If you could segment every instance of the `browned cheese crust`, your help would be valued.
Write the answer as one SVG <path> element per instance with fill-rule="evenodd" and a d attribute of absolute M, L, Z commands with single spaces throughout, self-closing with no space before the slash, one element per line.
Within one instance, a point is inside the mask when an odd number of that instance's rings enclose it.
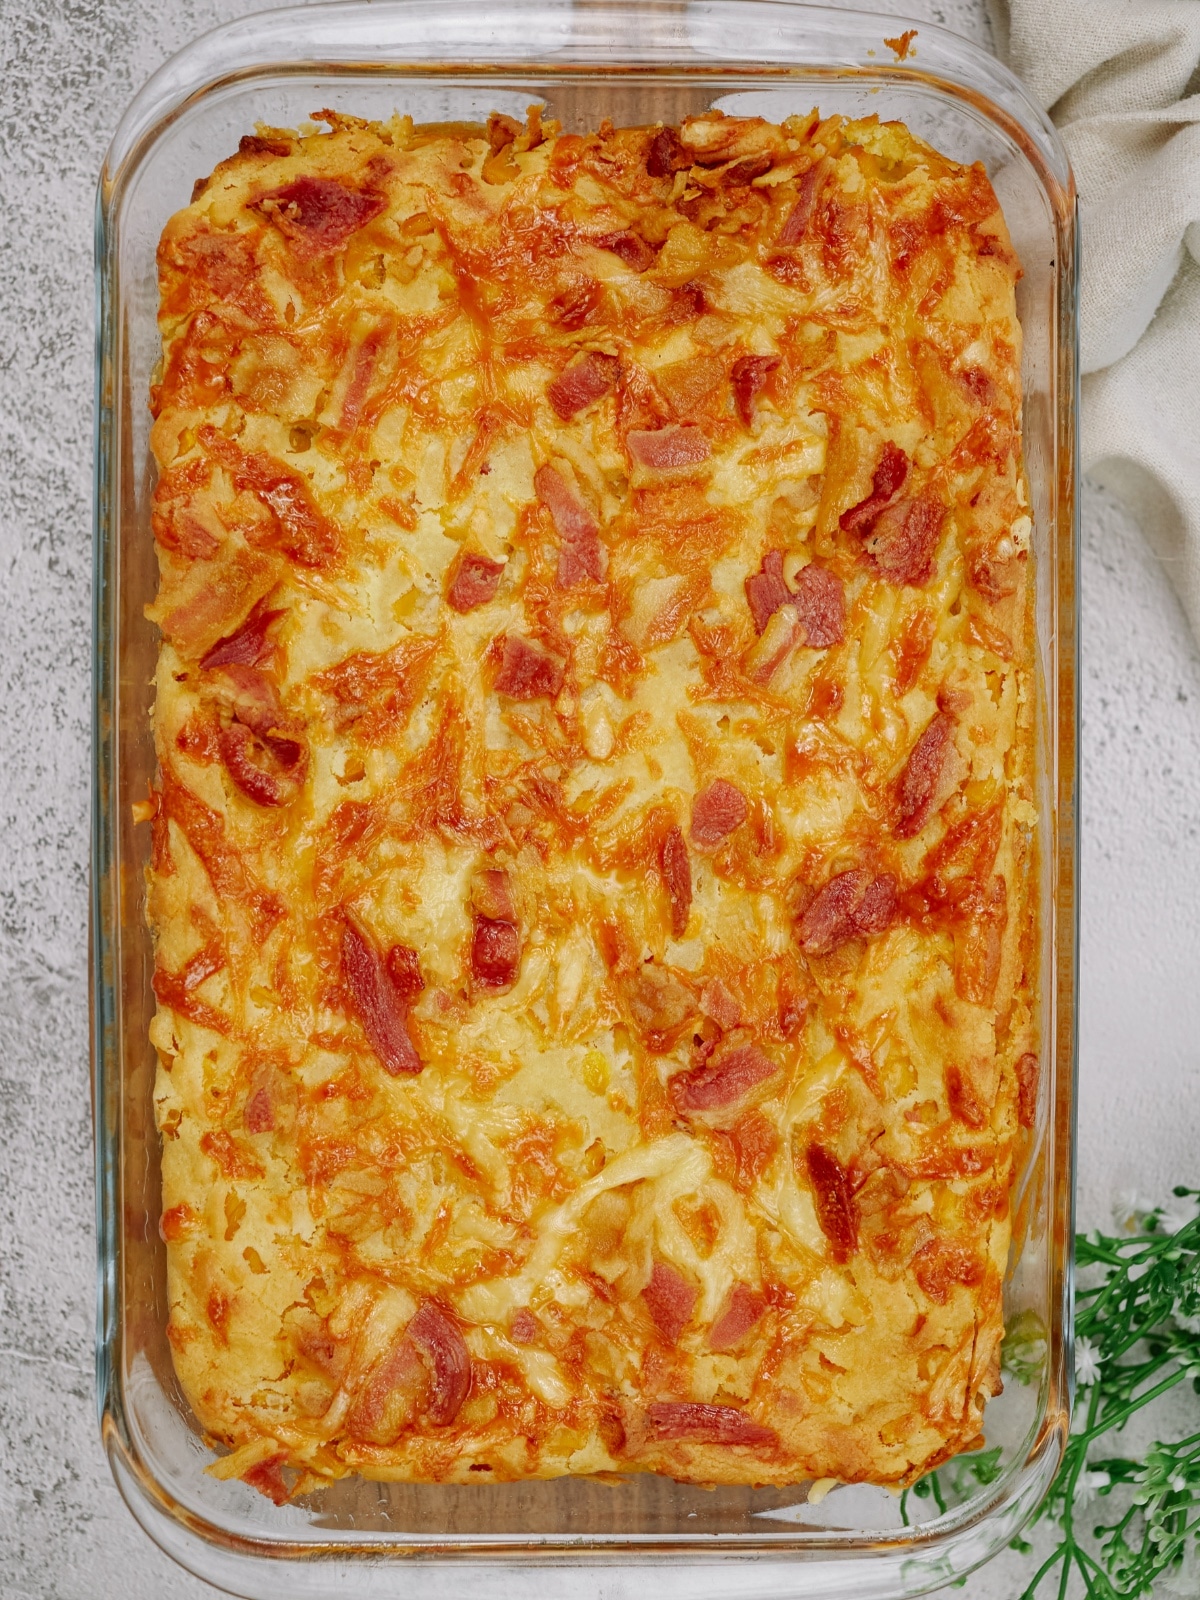
<path fill-rule="evenodd" d="M 807 116 L 776 125 L 709 114 L 681 126 L 562 135 L 532 111 L 528 121 L 418 128 L 323 115 L 329 131 L 259 130 L 167 225 L 159 252 L 163 364 L 154 391 L 158 777 L 149 881 L 172 1353 L 202 1427 L 231 1453 L 217 1465 L 279 1499 L 348 1473 L 440 1483 L 650 1470 L 707 1483 L 903 1482 L 975 1440 L 997 1379 L 1012 1178 L 1036 1092 L 1029 520 L 1020 459 L 1018 265 L 985 171 L 952 163 L 896 124 Z"/>

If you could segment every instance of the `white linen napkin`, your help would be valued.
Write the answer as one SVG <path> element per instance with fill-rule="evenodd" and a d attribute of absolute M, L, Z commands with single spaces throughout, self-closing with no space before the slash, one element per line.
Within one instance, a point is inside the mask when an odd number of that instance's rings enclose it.
<path fill-rule="evenodd" d="M 1200 635 L 1200 91 L 1200 0 L 989 0 L 998 50 L 1052 116 L 1067 146 L 1079 187 L 1082 227 L 1082 468 L 1127 501 L 1176 587 L 1198 639 Z"/>

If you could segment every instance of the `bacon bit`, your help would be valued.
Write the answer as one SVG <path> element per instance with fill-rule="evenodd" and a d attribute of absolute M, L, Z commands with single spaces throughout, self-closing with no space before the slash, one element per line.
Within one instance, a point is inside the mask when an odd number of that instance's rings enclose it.
<path fill-rule="evenodd" d="M 162 1213 L 159 1224 L 159 1232 L 163 1242 L 176 1242 L 195 1226 L 198 1219 L 192 1207 L 186 1203 L 182 1203 Z"/>
<path fill-rule="evenodd" d="M 534 487 L 540 501 L 549 511 L 556 530 L 564 546 L 560 554 L 557 579 L 558 587 L 567 588 L 587 577 L 599 582 L 604 576 L 604 552 L 599 540 L 599 526 L 594 516 L 565 478 L 551 465 L 542 465 L 535 474 Z"/>
<path fill-rule="evenodd" d="M 766 1306 L 765 1298 L 741 1281 L 734 1284 L 725 1310 L 713 1325 L 709 1337 L 710 1348 L 719 1353 L 726 1353 L 737 1349 L 761 1318 Z"/>
<path fill-rule="evenodd" d="M 690 166 L 690 161 L 675 128 L 668 125 L 660 129 L 650 141 L 646 162 L 647 174 L 652 177 L 671 176 L 676 170 Z"/>
<path fill-rule="evenodd" d="M 235 549 L 227 559 L 195 567 L 183 591 L 172 591 L 177 603 L 168 606 L 164 595 L 162 612 L 156 607 L 153 615 L 160 623 L 163 632 L 187 657 L 200 654 L 219 639 L 249 607 L 276 583 L 279 572 L 279 559 L 251 549 Z"/>
<path fill-rule="evenodd" d="M 718 977 L 707 981 L 702 988 L 700 999 L 701 1012 L 713 1020 L 723 1031 L 728 1032 L 737 1027 L 742 1019 L 741 1006 Z"/>
<path fill-rule="evenodd" d="M 783 577 L 783 552 L 777 549 L 768 552 L 763 558 L 759 572 L 746 579 L 744 587 L 756 632 L 761 635 L 772 615 L 783 606 L 792 602 L 792 595 Z"/>
<path fill-rule="evenodd" d="M 673 1266 L 661 1261 L 653 1263 L 650 1281 L 641 1293 L 656 1327 L 667 1343 L 675 1344 L 693 1315 L 698 1292 Z"/>
<path fill-rule="evenodd" d="M 973 1288 L 983 1281 L 983 1267 L 970 1251 L 962 1247 L 948 1244 L 938 1239 L 932 1239 L 916 1253 L 913 1261 L 914 1273 L 918 1283 L 928 1296 L 938 1304 L 946 1304 L 952 1286 L 959 1284 Z"/>
<path fill-rule="evenodd" d="M 496 562 L 476 553 L 462 553 L 456 561 L 453 575 L 447 594 L 447 602 L 457 613 L 464 614 L 494 600 L 506 563 Z"/>
<path fill-rule="evenodd" d="M 239 141 L 239 154 L 267 154 L 284 158 L 292 153 L 293 145 L 289 139 L 282 137 L 271 137 L 256 135 L 243 135 Z"/>
<path fill-rule="evenodd" d="M 918 587 L 927 583 L 933 572 L 933 558 L 947 509 L 930 496 L 923 495 L 913 499 L 904 500 L 885 508 L 877 518 L 866 542 L 866 548 L 881 576 L 897 587 L 908 585 Z"/>
<path fill-rule="evenodd" d="M 511 1319 L 509 1333 L 513 1342 L 526 1345 L 538 1342 L 542 1333 L 541 1324 L 533 1313 L 526 1308 L 521 1308 L 516 1311 Z"/>
<path fill-rule="evenodd" d="M 453 1422 L 470 1391 L 472 1374 L 470 1356 L 458 1324 L 435 1300 L 426 1299 L 407 1326 L 406 1337 L 420 1353 L 431 1370 L 432 1392 L 426 1407 L 427 1414 L 434 1425 L 446 1425 Z"/>
<path fill-rule="evenodd" d="M 570 330 L 576 330 L 588 322 L 599 309 L 602 297 L 600 286 L 591 278 L 570 285 L 551 302 L 550 310 L 555 313 L 562 326 Z"/>
<path fill-rule="evenodd" d="M 1033 1128 L 1036 1118 L 1040 1070 L 1038 1055 L 1028 1052 L 1018 1057 L 1014 1068 L 1017 1081 L 1017 1107 L 1019 1124 L 1025 1128 Z"/>
<path fill-rule="evenodd" d="M 693 894 L 690 861 L 682 829 L 676 824 L 670 828 L 663 840 L 660 852 L 660 867 L 670 904 L 670 919 L 672 935 L 676 939 L 683 939 L 688 925 Z"/>
<path fill-rule="evenodd" d="M 863 500 L 843 513 L 838 521 L 842 531 L 866 535 L 883 510 L 900 491 L 908 477 L 910 464 L 908 455 L 891 441 L 885 441 L 881 458 L 873 476 L 871 493 Z"/>
<path fill-rule="evenodd" d="M 619 357 L 593 350 L 568 366 L 548 383 L 546 393 L 553 408 L 561 419 L 568 421 L 612 389 L 616 384 L 620 368 Z"/>
<path fill-rule="evenodd" d="M 772 156 L 766 151 L 739 161 L 728 167 L 720 174 L 722 181 L 730 185 L 749 185 L 757 178 L 762 176 L 771 169 L 773 162 Z"/>
<path fill-rule="evenodd" d="M 387 196 L 375 192 L 354 190 L 334 179 L 304 175 L 283 187 L 265 194 L 255 203 L 305 255 L 322 256 L 341 249 L 351 236 L 387 207 Z"/>
<path fill-rule="evenodd" d="M 733 784 L 724 779 L 717 779 L 696 797 L 693 806 L 690 833 L 693 844 L 704 852 L 714 849 L 744 822 L 749 812 L 749 804 L 743 792 Z"/>
<path fill-rule="evenodd" d="M 217 739 L 221 758 L 235 786 L 251 800 L 263 807 L 281 807 L 294 801 L 300 790 L 307 764 L 304 747 L 295 740 L 265 736 L 257 740 L 249 728 L 239 721 L 220 731 Z M 267 754 L 272 770 L 259 764 L 252 756 L 252 751 Z"/>
<path fill-rule="evenodd" d="M 735 1407 L 686 1401 L 682 1402 L 654 1402 L 648 1406 L 646 1414 L 651 1434 L 655 1441 L 690 1439 L 696 1442 L 730 1446 L 739 1445 L 774 1448 L 779 1442 L 775 1431 L 757 1422 Z"/>
<path fill-rule="evenodd" d="M 633 429 L 626 434 L 626 444 L 632 459 L 651 470 L 663 472 L 696 466 L 708 459 L 711 451 L 708 439 L 697 426 L 673 424 L 654 430 Z"/>
<path fill-rule="evenodd" d="M 232 633 L 218 640 L 199 661 L 201 671 L 232 665 L 260 666 L 270 653 L 271 647 L 267 642 L 267 632 L 274 622 L 286 614 L 282 609 L 269 610 L 264 608 L 264 602 L 259 601 L 245 621 Z"/>
<path fill-rule="evenodd" d="M 772 356 L 761 356 L 747 355 L 734 362 L 730 374 L 737 412 L 747 429 L 752 425 L 755 407 L 755 399 L 770 375 L 780 364 L 780 358 Z"/>
<path fill-rule="evenodd" d="M 282 742 L 287 735 L 298 730 L 290 724 L 282 705 L 277 683 L 259 668 L 235 663 L 219 669 L 221 686 L 227 692 L 236 720 L 264 738 L 273 734 L 278 736 L 276 742 Z M 281 758 L 281 764 L 286 764 L 289 755 L 285 752 Z"/>
<path fill-rule="evenodd" d="M 565 668 L 560 662 L 520 635 L 507 635 L 504 640 L 501 670 L 495 682 L 496 691 L 518 700 L 553 699 L 561 692 Z"/>
<path fill-rule="evenodd" d="M 803 174 L 797 194 L 797 198 L 777 238 L 777 245 L 788 247 L 798 244 L 807 232 L 812 220 L 820 193 L 831 165 L 827 158 L 820 158 Z"/>
<path fill-rule="evenodd" d="M 848 1175 L 836 1155 L 814 1141 L 809 1144 L 806 1154 L 806 1165 L 820 1227 L 830 1242 L 835 1262 L 844 1263 L 858 1247 L 857 1224 Z"/>
<path fill-rule="evenodd" d="M 985 892 L 977 886 L 963 898 L 962 907 L 967 913 L 966 920 L 955 929 L 955 972 L 956 990 L 960 997 L 972 1004 L 987 1006 L 992 1004 L 999 978 L 1003 952 L 1003 935 L 1008 921 L 1007 884 L 1003 876 L 995 875 Z"/>
<path fill-rule="evenodd" d="M 477 873 L 472 880 L 470 895 L 472 908 L 476 915 L 498 921 L 516 922 L 517 918 L 507 872 L 501 868 L 487 868 Z"/>
<path fill-rule="evenodd" d="M 656 252 L 648 242 L 633 232 L 622 231 L 592 238 L 589 242 L 596 247 L 614 253 L 634 272 L 642 272 L 652 265 L 656 258 Z"/>
<path fill-rule="evenodd" d="M 892 925 L 898 912 L 897 879 L 891 874 L 873 875 L 865 869 L 851 869 L 832 878 L 816 894 L 797 923 L 797 940 L 807 955 L 825 956 L 853 938 L 882 933 Z"/>
<path fill-rule="evenodd" d="M 250 541 L 277 548 L 299 564 L 317 569 L 332 566 L 341 556 L 342 538 L 339 528 L 318 508 L 308 479 L 262 451 L 250 453 L 209 424 L 199 430 L 199 441 L 208 453 L 228 469 L 237 489 L 253 493 L 273 514 L 273 530 L 267 535 Z"/>
<path fill-rule="evenodd" d="M 827 568 L 811 561 L 799 573 L 791 603 L 795 608 L 806 635 L 805 643 L 809 648 L 824 649 L 841 643 L 844 636 L 845 600 L 842 579 Z"/>
<path fill-rule="evenodd" d="M 496 989 L 508 987 L 514 982 L 519 968 L 521 956 L 521 941 L 518 927 L 509 921 L 476 916 L 471 957 L 472 971 L 475 981 L 483 987 Z"/>
<path fill-rule="evenodd" d="M 421 974 L 417 950 L 402 944 L 395 944 L 389 949 L 386 960 L 387 973 L 394 989 L 402 1001 L 409 1002 L 425 989 L 425 983 Z"/>
<path fill-rule="evenodd" d="M 423 1066 L 408 1034 L 406 1005 L 391 980 L 385 962 L 372 941 L 368 940 L 352 921 L 346 920 L 342 937 L 342 967 L 347 986 L 368 1041 L 389 1075 L 419 1074 Z"/>
<path fill-rule="evenodd" d="M 933 814 L 939 791 L 954 751 L 952 719 L 945 712 L 938 712 L 927 726 L 911 751 L 899 781 L 898 792 L 899 819 L 895 831 L 899 838 L 912 838 L 922 830 Z"/>
<path fill-rule="evenodd" d="M 247 1099 L 243 1112 L 243 1123 L 247 1131 L 253 1134 L 259 1134 L 273 1130 L 275 1125 L 274 1111 L 269 1090 L 265 1085 L 254 1091 Z"/>
<path fill-rule="evenodd" d="M 273 1456 L 248 1468 L 242 1475 L 242 1481 L 268 1498 L 277 1506 L 283 1506 L 291 1496 L 282 1474 L 282 1468 L 287 1459 L 286 1453 Z"/>
<path fill-rule="evenodd" d="M 974 1129 L 982 1128 L 987 1120 L 988 1108 L 983 1102 L 972 1074 L 952 1063 L 946 1067 L 945 1076 L 947 1102 L 952 1115 Z"/>
<path fill-rule="evenodd" d="M 748 1044 L 738 1046 L 700 1068 L 677 1074 L 670 1080 L 670 1090 L 676 1106 L 682 1111 L 702 1111 L 723 1110 L 734 1104 L 779 1070 L 778 1065 L 757 1046 Z"/>
<path fill-rule="evenodd" d="M 756 1108 L 751 1107 L 739 1115 L 732 1128 L 717 1135 L 723 1144 L 727 1140 L 734 1167 L 729 1180 L 743 1193 L 749 1193 L 774 1160 L 781 1143 L 778 1131 L 774 1124 Z"/>
<path fill-rule="evenodd" d="M 199 1138 L 200 1149 L 212 1158 L 226 1180 L 262 1178 L 265 1171 L 257 1160 L 225 1130 L 218 1129 L 206 1132 Z"/>

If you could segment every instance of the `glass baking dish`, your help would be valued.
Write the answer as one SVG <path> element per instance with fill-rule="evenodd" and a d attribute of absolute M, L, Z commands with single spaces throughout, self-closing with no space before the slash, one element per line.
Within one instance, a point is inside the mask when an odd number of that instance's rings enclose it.
<path fill-rule="evenodd" d="M 99 1239 L 98 1388 L 101 1428 L 114 1476 L 135 1517 L 162 1547 L 197 1575 L 242 1596 L 451 1595 L 469 1581 L 479 1594 L 511 1594 L 516 1565 L 573 1565 L 550 1580 L 561 1593 L 631 1597 L 651 1581 L 663 1596 L 884 1596 L 919 1593 L 966 1574 L 1011 1540 L 1039 1502 L 1059 1463 L 1071 1401 L 1071 1271 L 1077 906 L 1076 221 L 1072 174 L 1053 128 L 1002 65 L 956 36 L 923 23 L 905 60 L 884 43 L 906 25 L 893 18 L 765 0 L 421 0 L 352 0 L 255 15 L 206 35 L 168 62 L 142 90 L 121 120 L 100 180 L 97 227 L 98 307 L 92 1013 Z M 883 1489 L 703 1490 L 644 1475 L 618 1485 L 569 1480 L 490 1486 L 418 1486 L 347 1480 L 279 1509 L 241 1482 L 219 1482 L 201 1471 L 213 1456 L 176 1383 L 167 1342 L 164 1246 L 160 1241 L 158 1141 L 152 1112 L 151 955 L 143 908 L 147 831 L 132 821 L 155 767 L 148 717 L 158 634 L 142 615 L 157 582 L 151 531 L 148 386 L 157 356 L 155 249 L 163 224 L 256 121 L 293 127 L 320 106 L 383 119 L 398 109 L 420 121 L 481 120 L 492 110 L 520 115 L 537 100 L 569 130 L 679 118 L 712 107 L 776 120 L 811 109 L 900 119 L 952 157 L 986 164 L 1026 271 L 1017 295 L 1024 328 L 1025 453 L 1033 511 L 1040 710 L 1042 1088 L 1038 1119 L 1017 1193 L 1005 1315 L 1022 1321 L 1024 1359 L 986 1415 L 992 1472 L 944 1472 L 941 1498 L 899 1498 Z"/>

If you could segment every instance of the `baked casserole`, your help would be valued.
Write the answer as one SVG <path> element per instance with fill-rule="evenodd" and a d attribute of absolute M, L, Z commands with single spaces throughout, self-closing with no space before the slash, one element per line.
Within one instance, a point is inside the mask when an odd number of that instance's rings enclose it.
<path fill-rule="evenodd" d="M 180 1382 L 206 1435 L 228 1451 L 213 1468 L 281 1501 L 342 1476 L 461 1483 L 651 1471 L 698 1483 L 784 1485 L 814 1478 L 902 1484 L 977 1440 L 998 1378 L 1011 1191 L 1037 1103 L 1037 929 L 1029 519 L 1021 461 L 1017 261 L 985 171 L 949 161 L 898 124 L 802 116 L 777 125 L 711 113 L 670 125 L 565 134 L 533 108 L 524 124 L 365 123 L 328 110 L 305 132 L 259 128 L 168 224 L 159 249 L 163 362 L 153 393 L 159 652 L 150 888 L 170 1342 Z"/>

